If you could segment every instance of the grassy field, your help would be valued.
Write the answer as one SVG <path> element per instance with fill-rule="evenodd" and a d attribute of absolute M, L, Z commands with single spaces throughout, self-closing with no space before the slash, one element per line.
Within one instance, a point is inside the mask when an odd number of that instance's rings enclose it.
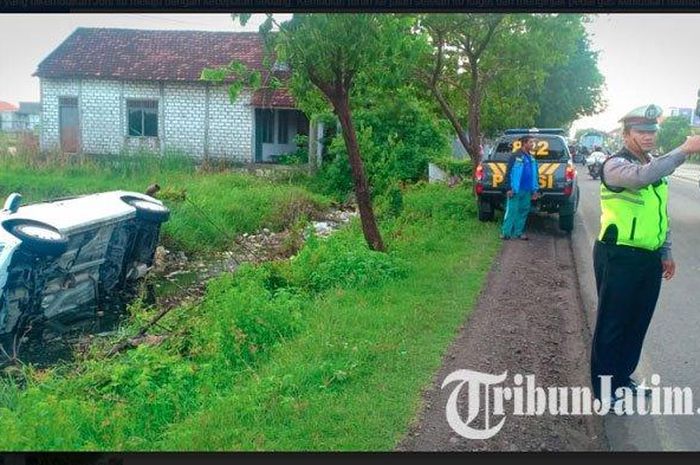
<path fill-rule="evenodd" d="M 420 407 L 420 390 L 429 383 L 447 347 L 472 308 L 499 246 L 497 226 L 477 221 L 470 189 L 419 184 L 404 191 L 401 214 L 381 220 L 381 228 L 390 253 L 385 254 L 368 251 L 357 222 L 327 239 L 310 240 L 293 260 L 243 267 L 234 275 L 224 275 L 211 282 L 202 303 L 170 312 L 157 331 L 170 335 L 161 345 L 144 345 L 110 359 L 103 358 L 104 346 L 78 364 L 41 370 L 25 367 L 0 384 L 0 450 L 391 450 L 407 429 Z M 135 326 L 157 310 L 135 305 L 131 307 Z M 218 188 L 228 187 L 235 178 L 221 176 Z"/>
<path fill-rule="evenodd" d="M 159 157 L 152 154 L 145 154 L 126 156 L 85 158 L 60 155 L 44 156 L 29 148 L 12 155 L 8 152 L 9 140 L 0 140 L 0 196 L 4 198 L 11 192 L 21 192 L 26 203 L 73 195 L 86 194 L 119 189 L 144 192 L 149 185 L 157 182 L 163 189 L 158 195 L 172 211 L 171 220 L 164 225 L 162 240 L 167 247 L 193 252 L 205 252 L 228 247 L 234 234 L 254 231 L 265 227 L 277 231 L 291 225 L 299 218 L 327 207 L 330 199 L 309 192 L 298 179 L 272 180 L 241 173 L 198 170 L 189 158 L 176 154 Z"/>

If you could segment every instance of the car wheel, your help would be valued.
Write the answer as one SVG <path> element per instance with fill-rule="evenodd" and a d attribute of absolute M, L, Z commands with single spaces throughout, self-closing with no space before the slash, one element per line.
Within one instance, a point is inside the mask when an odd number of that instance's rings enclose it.
<path fill-rule="evenodd" d="M 574 214 L 569 214 L 565 215 L 559 214 L 559 227 L 562 231 L 569 232 L 573 231 L 574 225 Z"/>
<path fill-rule="evenodd" d="M 136 209 L 136 214 L 137 218 L 147 221 L 157 223 L 161 223 L 165 222 L 169 219 L 170 211 L 168 208 L 158 203 L 134 197 L 124 197 L 123 201 Z"/>
<path fill-rule="evenodd" d="M 479 199 L 477 207 L 478 213 L 478 219 L 483 222 L 492 221 L 494 218 L 494 207 L 489 201 Z"/>
<path fill-rule="evenodd" d="M 57 229 L 47 224 L 41 222 L 30 220 L 16 220 L 11 222 L 6 222 L 4 225 L 9 232 L 22 241 L 22 246 L 33 252 L 41 255 L 56 256 L 63 254 L 66 251 L 69 239 Z"/>

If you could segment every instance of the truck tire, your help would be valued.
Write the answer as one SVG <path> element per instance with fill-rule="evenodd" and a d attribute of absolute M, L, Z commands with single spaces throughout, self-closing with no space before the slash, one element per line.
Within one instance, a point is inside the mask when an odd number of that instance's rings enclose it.
<path fill-rule="evenodd" d="M 479 199 L 477 205 L 478 215 L 478 219 L 483 222 L 493 221 L 494 217 L 494 208 L 492 204 L 487 200 Z"/>
<path fill-rule="evenodd" d="M 142 220 L 155 223 L 161 223 L 165 222 L 169 219 L 170 211 L 168 208 L 158 203 L 135 197 L 123 197 L 122 200 L 129 205 L 136 209 L 136 217 Z"/>
<path fill-rule="evenodd" d="M 19 219 L 5 222 L 3 225 L 7 231 L 22 241 L 21 247 L 25 247 L 28 250 L 39 255 L 50 256 L 58 256 L 62 254 L 67 250 L 68 242 L 68 238 L 56 228 L 45 223 L 32 220 Z"/>
<path fill-rule="evenodd" d="M 574 214 L 559 214 L 559 227 L 562 231 L 567 232 L 571 232 L 574 227 Z"/>

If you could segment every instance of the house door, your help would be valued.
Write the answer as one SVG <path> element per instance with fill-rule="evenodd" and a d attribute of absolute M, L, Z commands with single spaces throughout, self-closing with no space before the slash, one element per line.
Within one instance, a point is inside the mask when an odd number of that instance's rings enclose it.
<path fill-rule="evenodd" d="M 72 97 L 59 98 L 59 123 L 61 148 L 63 152 L 76 153 L 79 151 L 79 136 L 80 132 L 79 123 L 78 103 L 77 98 Z"/>
<path fill-rule="evenodd" d="M 257 108 L 255 111 L 255 162 L 259 163 L 267 160 L 271 149 L 271 144 L 275 143 L 274 137 L 275 133 L 275 111 L 271 109 L 263 109 Z"/>

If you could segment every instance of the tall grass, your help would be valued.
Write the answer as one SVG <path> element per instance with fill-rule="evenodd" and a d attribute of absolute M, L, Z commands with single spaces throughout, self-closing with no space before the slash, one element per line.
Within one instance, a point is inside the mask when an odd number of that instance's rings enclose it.
<path fill-rule="evenodd" d="M 421 389 L 429 383 L 449 342 L 472 308 L 499 244 L 496 226 L 476 221 L 471 191 L 421 184 L 406 191 L 401 214 L 383 219 L 381 227 L 390 252 L 385 254 L 368 250 L 357 222 L 327 239 L 310 240 L 293 260 L 241 267 L 237 273 L 212 280 L 201 304 L 175 309 L 162 322 L 161 332 L 171 334 L 161 346 L 143 346 L 107 360 L 99 349 L 83 364 L 62 366 L 42 371 L 27 369 L 18 378 L 25 388 L 10 380 L 0 383 L 0 450 L 390 450 L 402 436 L 419 408 Z M 157 310 L 134 305 L 132 311 L 142 317 Z"/>
<path fill-rule="evenodd" d="M 123 154 L 116 156 L 79 156 L 56 153 L 39 153 L 35 147 L 18 145 L 17 153 L 10 154 L 5 146 L 0 145 L 0 196 L 4 197 L 13 192 L 22 193 L 25 202 L 33 202 L 74 195 L 80 195 L 112 190 L 127 190 L 144 192 L 149 185 L 156 183 L 164 189 L 159 195 L 172 211 L 171 220 L 164 225 L 163 238 L 166 245 L 192 252 L 206 252 L 230 247 L 233 235 L 266 227 L 274 230 L 280 230 L 293 224 L 299 217 L 312 214 L 328 207 L 329 199 L 320 195 L 312 194 L 299 183 L 264 179 L 247 174 L 223 170 L 215 171 L 201 169 L 192 159 L 181 153 L 168 153 L 162 156 L 150 153 Z"/>

